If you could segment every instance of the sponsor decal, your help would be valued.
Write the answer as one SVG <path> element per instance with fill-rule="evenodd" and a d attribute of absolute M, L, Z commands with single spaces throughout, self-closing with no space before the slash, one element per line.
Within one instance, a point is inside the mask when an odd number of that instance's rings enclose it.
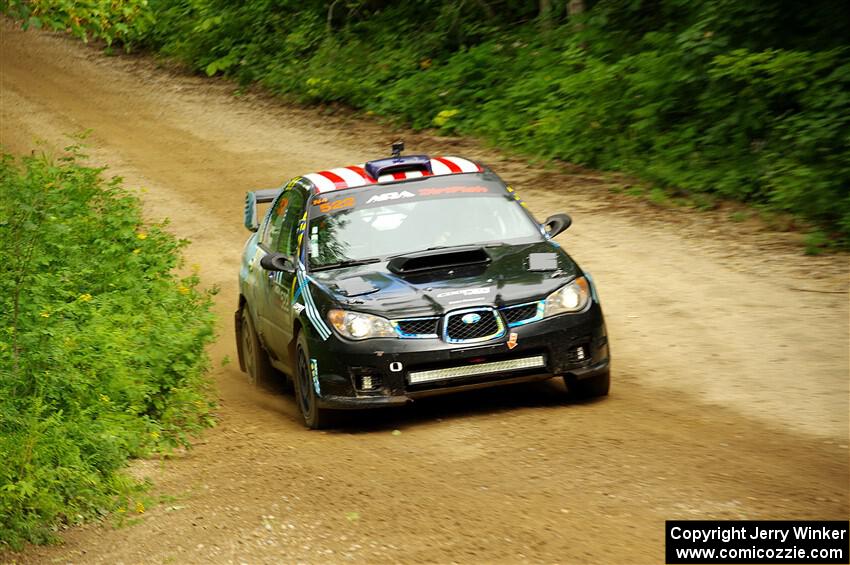
<path fill-rule="evenodd" d="M 367 204 L 377 202 L 381 202 L 389 200 L 395 200 L 405 198 L 412 198 L 416 196 L 408 191 L 400 191 L 398 192 L 389 192 L 381 194 L 377 194 L 371 197 L 367 202 Z"/>
<path fill-rule="evenodd" d="M 509 334 L 509 338 L 507 342 L 507 347 L 511 350 L 517 346 L 518 337 L 518 333 L 513 332 Z"/>
<path fill-rule="evenodd" d="M 299 261 L 296 273 L 298 284 L 298 291 L 293 300 L 299 295 L 303 297 L 307 317 L 315 328 L 321 339 L 326 340 L 330 337 L 331 331 L 320 315 L 310 292 L 303 264 Z"/>
<path fill-rule="evenodd" d="M 403 371 L 403 367 L 402 363 L 398 362 L 393 362 L 388 365 L 391 372 L 399 372 Z"/>
<path fill-rule="evenodd" d="M 352 197 L 342 199 L 331 202 L 327 202 L 319 204 L 320 211 L 323 213 L 329 213 L 329 212 L 341 210 L 353 207 L 355 204 L 355 199 Z"/>
<path fill-rule="evenodd" d="M 299 303 L 296 303 L 292 305 L 293 310 L 295 311 L 296 315 L 300 315 L 306 308 L 305 306 Z"/>
<path fill-rule="evenodd" d="M 483 287 L 481 288 L 463 289 L 444 292 L 436 295 L 437 298 L 441 298 L 453 296 L 468 296 L 488 294 L 490 293 L 491 289 L 490 287 Z"/>
<path fill-rule="evenodd" d="M 317 396 L 321 396 L 319 379 L 318 378 L 318 366 L 316 358 L 310 358 L 310 364 L 313 384 Z"/>
<path fill-rule="evenodd" d="M 509 186 L 507 186 L 507 191 L 513 195 L 514 200 L 518 202 L 522 208 L 527 208 L 527 204 L 523 201 L 513 188 Z"/>
<path fill-rule="evenodd" d="M 288 197 L 281 198 L 275 211 L 276 216 L 282 216 L 284 213 L 289 201 Z"/>
<path fill-rule="evenodd" d="M 313 206 L 318 206 L 321 213 L 325 214 L 339 210 L 344 210 L 348 208 L 353 208 L 355 203 L 353 195 L 346 198 L 341 198 L 332 202 L 326 198 L 313 198 Z"/>
<path fill-rule="evenodd" d="M 303 236 L 306 230 L 307 222 L 307 213 L 306 209 L 303 215 L 299 222 L 297 229 L 297 235 L 296 252 L 298 257 L 301 257 Z"/>
<path fill-rule="evenodd" d="M 482 296 L 477 297 L 468 298 L 457 300 L 453 300 L 448 302 L 449 305 L 452 305 L 465 303 L 480 302 L 486 300 L 486 297 Z"/>
<path fill-rule="evenodd" d="M 482 186 L 451 186 L 453 187 L 433 188 L 423 188 L 418 191 L 418 196 L 429 196 L 462 193 L 486 193 L 490 191 L 487 188 Z"/>

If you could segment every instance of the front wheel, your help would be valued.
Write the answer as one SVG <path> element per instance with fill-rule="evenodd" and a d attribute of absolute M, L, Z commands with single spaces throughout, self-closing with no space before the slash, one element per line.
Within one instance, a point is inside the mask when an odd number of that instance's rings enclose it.
<path fill-rule="evenodd" d="M 297 361 L 295 380 L 295 397 L 306 426 L 311 429 L 320 429 L 329 426 L 329 410 L 318 408 L 318 395 L 310 361 L 309 350 L 305 334 L 300 332 L 297 339 L 296 352 L 296 363 Z"/>

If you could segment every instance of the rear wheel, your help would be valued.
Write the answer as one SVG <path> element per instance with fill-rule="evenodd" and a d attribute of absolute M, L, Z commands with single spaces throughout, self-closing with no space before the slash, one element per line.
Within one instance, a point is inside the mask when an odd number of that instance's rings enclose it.
<path fill-rule="evenodd" d="M 242 309 L 241 330 L 241 344 L 244 362 L 249 381 L 253 385 L 268 385 L 274 381 L 274 370 L 264 349 L 261 344 L 248 308 L 246 306 Z"/>
<path fill-rule="evenodd" d="M 605 371 L 604 373 L 583 379 L 571 379 L 566 382 L 570 396 L 579 400 L 594 398 L 608 395 L 610 390 L 610 371 Z"/>
<path fill-rule="evenodd" d="M 311 429 L 320 429 L 329 426 L 329 411 L 318 407 L 318 396 L 315 387 L 306 337 L 303 332 L 298 334 L 296 349 L 295 397 L 306 426 Z"/>

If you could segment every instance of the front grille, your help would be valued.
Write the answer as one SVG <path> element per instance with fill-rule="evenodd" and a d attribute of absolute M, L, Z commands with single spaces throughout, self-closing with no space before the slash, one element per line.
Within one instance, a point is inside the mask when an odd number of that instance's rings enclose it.
<path fill-rule="evenodd" d="M 543 315 L 543 309 L 544 301 L 535 302 L 502 308 L 501 312 L 507 322 L 509 327 L 520 325 L 541 319 Z"/>
<path fill-rule="evenodd" d="M 402 337 L 437 337 L 437 332 L 438 318 L 419 318 L 415 319 L 399 320 L 394 322 L 396 329 Z"/>
<path fill-rule="evenodd" d="M 452 343 L 483 341 L 503 336 L 505 332 L 505 326 L 498 312 L 491 309 L 473 309 L 451 313 L 446 316 L 444 335 L 446 341 Z"/>

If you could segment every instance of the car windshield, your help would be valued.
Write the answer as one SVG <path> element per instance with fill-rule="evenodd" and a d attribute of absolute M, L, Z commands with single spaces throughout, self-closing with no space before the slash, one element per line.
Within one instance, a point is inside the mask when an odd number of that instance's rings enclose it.
<path fill-rule="evenodd" d="M 310 264 L 313 268 L 388 257 L 435 248 L 480 244 L 519 243 L 541 240 L 540 228 L 515 200 L 500 186 L 489 185 L 477 186 L 468 184 L 430 188 L 422 183 L 422 187 L 411 188 L 403 185 L 391 185 L 388 189 L 363 191 L 313 199 L 312 214 L 308 228 Z"/>

